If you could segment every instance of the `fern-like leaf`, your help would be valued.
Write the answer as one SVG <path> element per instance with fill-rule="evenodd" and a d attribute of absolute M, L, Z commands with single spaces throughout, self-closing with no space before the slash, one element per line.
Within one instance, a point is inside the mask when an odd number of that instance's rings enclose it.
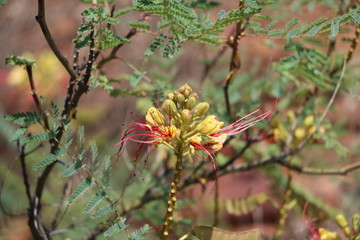
<path fill-rule="evenodd" d="M 94 213 L 89 217 L 92 219 L 96 219 L 107 215 L 117 210 L 118 207 L 115 204 L 114 206 L 110 206 L 104 207 L 100 209 Z"/>
<path fill-rule="evenodd" d="M 100 192 L 102 193 L 96 193 L 94 197 L 90 200 L 83 211 L 83 214 L 87 214 L 93 210 L 101 201 L 105 196 L 106 195 L 105 192 Z"/>
<path fill-rule="evenodd" d="M 18 129 L 16 131 L 13 135 L 9 140 L 10 142 L 14 142 L 16 141 L 26 133 L 28 127 L 27 126 L 23 126 Z"/>
<path fill-rule="evenodd" d="M 129 22 L 129 25 L 134 28 L 144 30 L 150 30 L 150 26 L 149 23 L 141 21 L 131 21 L 133 22 Z"/>
<path fill-rule="evenodd" d="M 50 154 L 46 156 L 46 158 L 42 161 L 38 163 L 33 167 L 33 171 L 39 171 L 43 169 L 47 166 L 59 159 L 61 159 L 66 153 L 67 152 L 66 149 L 62 148 L 59 148 L 54 154 Z"/>
<path fill-rule="evenodd" d="M 38 142 L 44 141 L 55 137 L 55 136 L 54 132 L 50 131 L 51 132 L 45 132 L 38 134 L 29 136 L 25 138 L 23 143 L 27 143 Z"/>
<path fill-rule="evenodd" d="M 12 56 L 7 56 L 5 59 L 5 63 L 9 65 L 18 66 L 36 66 L 36 62 L 35 60 L 31 58 L 27 58 L 19 56 L 15 56 L 11 55 Z"/>
<path fill-rule="evenodd" d="M 86 165 L 81 162 L 83 161 L 78 161 L 76 162 L 63 172 L 61 175 L 64 179 L 65 178 L 72 176 L 75 173 L 80 169 L 81 169 Z"/>
<path fill-rule="evenodd" d="M 93 179 L 90 177 L 88 177 L 76 188 L 69 198 L 68 203 L 69 204 L 70 204 L 75 200 L 91 186 L 93 182 Z"/>
<path fill-rule="evenodd" d="M 145 235 L 146 235 L 146 233 L 152 228 L 147 224 L 144 225 L 144 226 L 139 229 L 136 230 L 130 234 L 129 239 L 130 240 L 143 240 Z"/>
<path fill-rule="evenodd" d="M 95 44 L 99 50 L 104 50 L 115 47 L 116 46 L 122 44 L 130 43 L 130 40 L 125 38 L 122 38 L 118 36 L 114 33 L 109 30 L 110 29 L 103 28 L 102 30 L 101 28 L 101 33 L 98 33 L 97 36 L 100 36 L 96 38 Z"/>
<path fill-rule="evenodd" d="M 32 119 L 36 119 L 40 118 L 41 114 L 38 112 L 19 112 L 21 113 L 17 113 L 6 115 L 5 114 L 4 119 L 8 121 L 14 121 L 21 118 Z"/>
<path fill-rule="evenodd" d="M 255 9 L 259 9 L 259 5 L 257 4 L 255 0 L 245 0 L 245 4 L 251 8 Z"/>
<path fill-rule="evenodd" d="M 125 229 L 128 226 L 125 224 L 125 220 L 127 219 L 122 218 L 117 222 L 104 232 L 104 236 L 107 237 L 109 237 L 118 232 Z"/>

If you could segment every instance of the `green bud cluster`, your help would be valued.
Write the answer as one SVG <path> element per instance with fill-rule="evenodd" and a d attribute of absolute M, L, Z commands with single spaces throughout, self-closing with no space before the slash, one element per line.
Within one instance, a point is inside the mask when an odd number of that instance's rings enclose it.
<path fill-rule="evenodd" d="M 341 229 L 346 237 L 351 240 L 360 240 L 360 215 L 358 214 L 354 214 L 352 217 L 352 224 L 351 228 L 350 226 L 344 215 L 340 214 L 339 213 L 336 217 L 336 221 L 338 225 Z"/>

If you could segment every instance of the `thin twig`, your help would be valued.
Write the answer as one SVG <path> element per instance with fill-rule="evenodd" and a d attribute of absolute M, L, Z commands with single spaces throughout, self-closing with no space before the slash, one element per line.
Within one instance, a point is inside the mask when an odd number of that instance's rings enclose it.
<path fill-rule="evenodd" d="M 48 28 L 45 17 L 45 4 L 44 0 L 38 0 L 38 15 L 35 17 L 40 26 L 44 36 L 50 47 L 58 59 L 62 64 L 72 78 L 77 79 L 78 75 L 69 63 L 65 56 L 61 53 L 54 40 Z"/>

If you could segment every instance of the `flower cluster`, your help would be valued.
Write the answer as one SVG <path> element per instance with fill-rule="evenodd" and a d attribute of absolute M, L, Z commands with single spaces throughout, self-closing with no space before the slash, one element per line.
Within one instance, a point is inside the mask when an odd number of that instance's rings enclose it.
<path fill-rule="evenodd" d="M 152 107 L 148 110 L 144 119 L 136 119 L 122 129 L 122 139 L 116 145 L 123 147 L 127 140 L 129 140 L 140 143 L 150 144 L 156 146 L 160 144 L 164 145 L 173 150 L 175 154 L 181 154 L 182 157 L 196 155 L 200 152 L 204 152 L 214 161 L 215 152 L 221 150 L 227 137 L 240 133 L 253 126 L 258 122 L 263 120 L 270 116 L 275 109 L 275 107 L 271 110 L 261 114 L 256 115 L 260 110 L 260 108 L 253 112 L 237 120 L 228 126 L 224 126 L 224 122 L 219 121 L 215 115 L 207 115 L 211 106 L 206 102 L 197 103 L 198 96 L 186 83 L 176 91 L 167 95 L 167 98 L 159 109 Z"/>

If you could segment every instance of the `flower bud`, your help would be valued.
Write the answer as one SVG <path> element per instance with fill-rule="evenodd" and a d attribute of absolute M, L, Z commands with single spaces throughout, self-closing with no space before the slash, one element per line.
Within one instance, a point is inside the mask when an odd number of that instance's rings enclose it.
<path fill-rule="evenodd" d="M 185 84 L 178 89 L 178 93 L 179 92 L 185 96 L 186 98 L 192 93 L 192 89 L 187 83 Z"/>
<path fill-rule="evenodd" d="M 190 96 L 191 92 L 187 89 L 186 89 L 183 94 L 186 99 Z"/>
<path fill-rule="evenodd" d="M 168 99 L 173 100 L 175 95 L 173 94 L 175 93 L 169 93 L 167 96 Z"/>
<path fill-rule="evenodd" d="M 210 135 L 218 132 L 223 124 L 224 124 L 223 122 L 219 122 L 216 116 L 212 115 L 210 115 L 199 124 L 196 128 L 197 131 L 202 134 L 206 135 Z"/>
<path fill-rule="evenodd" d="M 185 107 L 191 111 L 195 106 L 196 104 L 196 98 L 192 96 L 190 96 L 187 100 L 186 105 L 185 103 Z"/>
<path fill-rule="evenodd" d="M 210 108 L 210 105 L 206 102 L 202 102 L 198 104 L 195 109 L 193 114 L 193 118 L 196 119 L 200 119 L 204 117 L 208 112 Z"/>
<path fill-rule="evenodd" d="M 165 113 L 171 116 L 174 116 L 177 112 L 178 111 L 175 103 L 171 100 L 170 99 L 166 99 L 162 105 L 162 108 Z"/>
<path fill-rule="evenodd" d="M 179 93 L 175 94 L 175 99 L 180 106 L 183 106 L 185 101 L 185 99 L 184 95 L 180 94 L 182 93 Z"/>
<path fill-rule="evenodd" d="M 182 110 L 181 114 L 181 118 L 184 124 L 188 124 L 190 122 L 191 114 L 190 116 L 190 111 L 187 109 L 183 109 L 185 110 Z"/>
<path fill-rule="evenodd" d="M 359 232 L 360 230 L 360 215 L 358 214 L 354 214 L 352 217 L 352 221 L 353 229 L 357 232 Z"/>
<path fill-rule="evenodd" d="M 336 221 L 340 228 L 342 228 L 342 229 L 346 236 L 349 236 L 350 234 L 350 226 L 349 228 L 348 223 L 344 216 L 345 215 L 339 214 L 336 217 Z"/>
<path fill-rule="evenodd" d="M 304 127 L 309 127 L 313 124 L 314 120 L 314 115 L 310 115 L 305 118 L 303 123 Z"/>
<path fill-rule="evenodd" d="M 297 128 L 295 131 L 294 136 L 295 134 L 296 139 L 297 139 L 301 140 L 305 138 L 305 129 L 301 128 Z"/>
<path fill-rule="evenodd" d="M 296 118 L 296 117 L 293 111 L 289 111 L 287 114 L 288 118 L 290 122 L 291 123 L 295 122 Z"/>
<path fill-rule="evenodd" d="M 151 107 L 147 112 L 145 119 L 146 119 L 147 123 L 149 123 L 151 125 L 156 126 L 160 125 L 164 125 L 166 124 L 166 120 L 164 116 L 159 110 L 154 107 Z"/>

